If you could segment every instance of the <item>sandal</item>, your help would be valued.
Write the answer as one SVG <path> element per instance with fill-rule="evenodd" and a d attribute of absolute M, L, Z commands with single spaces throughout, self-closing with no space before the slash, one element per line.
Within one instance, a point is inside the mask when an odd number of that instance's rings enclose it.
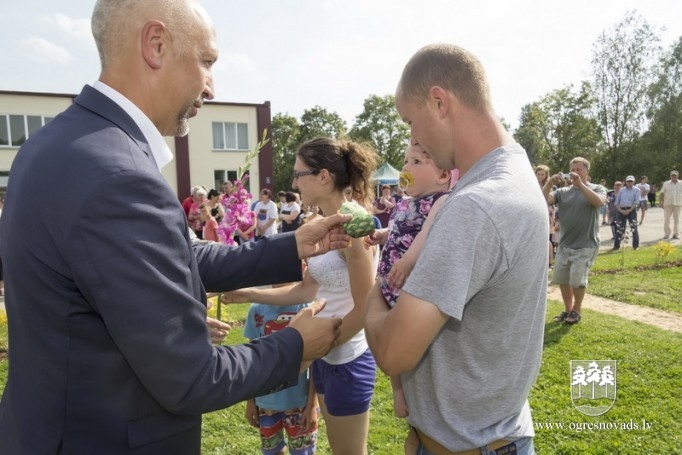
<path fill-rule="evenodd" d="M 564 322 L 566 319 L 568 315 L 568 313 L 564 311 L 563 311 L 552 320 L 555 322 Z"/>
<path fill-rule="evenodd" d="M 578 312 L 574 311 L 571 311 L 569 315 L 565 318 L 564 322 L 568 324 L 576 324 L 580 322 L 581 316 Z"/>

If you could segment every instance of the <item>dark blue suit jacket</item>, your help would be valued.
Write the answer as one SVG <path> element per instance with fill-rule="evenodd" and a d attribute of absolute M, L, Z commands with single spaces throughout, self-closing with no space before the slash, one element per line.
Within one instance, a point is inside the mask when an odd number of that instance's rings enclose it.
<path fill-rule="evenodd" d="M 0 229 L 0 249 L 5 268 L 6 305 L 9 322 L 9 376 L 0 405 L 0 454 L 200 454 L 201 413 L 222 408 L 297 381 L 303 347 L 299 332 L 289 328 L 245 346 L 234 347 L 212 346 L 207 329 L 204 286 L 212 292 L 262 284 L 300 280 L 300 268 L 294 236 L 284 235 L 233 249 L 220 244 L 192 245 L 183 209 L 161 174 L 140 130 L 122 108 L 88 85 L 68 109 L 35 134 L 21 147 L 12 167 Z"/>

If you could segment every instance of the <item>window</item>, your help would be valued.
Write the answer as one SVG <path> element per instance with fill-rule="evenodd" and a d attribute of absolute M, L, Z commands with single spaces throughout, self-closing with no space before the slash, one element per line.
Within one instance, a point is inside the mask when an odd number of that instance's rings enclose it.
<path fill-rule="evenodd" d="M 222 192 L 222 183 L 228 180 L 232 182 L 236 181 L 238 177 L 237 175 L 237 171 L 231 170 L 214 170 L 214 186 L 218 191 Z M 250 181 L 247 181 L 244 187 L 247 191 L 250 191 Z"/>
<path fill-rule="evenodd" d="M 22 145 L 30 135 L 34 134 L 39 129 L 52 119 L 52 117 L 46 117 L 30 115 L 0 115 L 0 147 L 18 147 Z"/>
<path fill-rule="evenodd" d="M 249 150 L 248 141 L 248 125 L 245 123 L 223 122 L 213 122 L 212 126 L 213 136 L 213 150 Z"/>

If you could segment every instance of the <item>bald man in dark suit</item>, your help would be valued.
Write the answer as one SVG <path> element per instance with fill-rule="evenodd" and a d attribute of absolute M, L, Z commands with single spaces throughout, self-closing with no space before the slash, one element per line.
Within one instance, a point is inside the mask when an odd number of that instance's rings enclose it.
<path fill-rule="evenodd" d="M 301 369 L 330 350 L 339 335 L 340 319 L 313 318 L 323 304 L 316 304 L 299 314 L 286 329 L 245 346 L 212 346 L 206 319 L 206 291 L 223 291 L 247 286 L 301 280 L 300 258 L 348 245 L 348 237 L 335 227 L 351 218 L 339 214 L 309 225 L 293 233 L 234 248 L 218 244 L 194 244 L 191 239 L 182 207 L 159 171 L 172 158 L 162 135 L 187 135 L 188 121 L 213 93 L 211 67 L 218 56 L 212 27 L 202 8 L 193 0 L 98 0 L 91 25 L 103 64 L 99 81 L 84 88 L 73 104 L 27 141 L 14 159 L 0 231 L 0 249 L 5 267 L 6 302 L 9 324 L 9 376 L 0 406 L 0 454 L 200 454 L 201 415 L 294 383 Z"/>

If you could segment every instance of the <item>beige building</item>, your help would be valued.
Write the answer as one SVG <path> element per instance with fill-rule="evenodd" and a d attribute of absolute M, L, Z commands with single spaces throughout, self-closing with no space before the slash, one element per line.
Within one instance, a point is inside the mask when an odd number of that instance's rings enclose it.
<path fill-rule="evenodd" d="M 183 138 L 165 138 L 175 158 L 161 170 L 165 178 L 181 200 L 188 196 L 192 186 L 201 185 L 221 191 L 221 183 L 227 179 L 235 180 L 239 168 L 244 166 L 247 152 L 256 147 L 264 129 L 268 129 L 268 138 L 271 131 L 271 115 L 270 102 L 260 104 L 206 102 L 197 116 L 190 120 L 190 134 Z M 69 106 L 76 95 L 65 94 L 0 91 L 0 193 L 4 194 L 13 160 L 21 144 L 42 126 Z M 270 140 L 251 165 L 248 187 L 253 195 L 257 195 L 261 188 L 271 187 L 273 179 L 272 145 Z"/>

